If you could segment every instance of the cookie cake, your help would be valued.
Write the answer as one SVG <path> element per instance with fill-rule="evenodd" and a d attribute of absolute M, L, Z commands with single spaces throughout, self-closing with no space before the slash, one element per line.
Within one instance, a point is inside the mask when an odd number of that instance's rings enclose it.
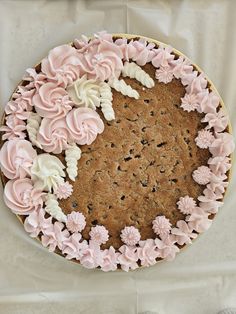
<path fill-rule="evenodd" d="M 34 68 L 29 68 L 5 108 L 2 128 L 2 145 L 0 153 L 1 172 L 5 203 L 22 222 L 26 231 L 32 237 L 39 239 L 44 247 L 80 264 L 87 268 L 99 268 L 106 272 L 120 269 L 127 271 L 143 266 L 150 266 L 161 260 L 173 260 L 178 252 L 200 234 L 208 229 L 223 200 L 228 183 L 234 142 L 230 130 L 229 120 L 222 101 L 213 85 L 202 71 L 180 52 L 155 40 L 134 35 L 99 32 L 89 39 L 85 35 L 70 44 L 62 45 L 52 49 L 47 56 Z"/>

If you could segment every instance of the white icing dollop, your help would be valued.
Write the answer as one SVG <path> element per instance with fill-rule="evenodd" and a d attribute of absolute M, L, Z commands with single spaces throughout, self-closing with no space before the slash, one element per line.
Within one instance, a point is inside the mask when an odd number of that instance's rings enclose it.
<path fill-rule="evenodd" d="M 110 78 L 108 82 L 109 85 L 117 91 L 122 93 L 124 96 L 128 96 L 132 98 L 138 99 L 139 97 L 139 93 L 135 90 L 129 85 L 127 85 L 125 81 L 122 79 L 120 80 L 116 78 Z"/>
<path fill-rule="evenodd" d="M 64 181 L 63 177 L 65 177 L 65 174 L 63 170 L 65 168 L 61 161 L 55 156 L 45 153 L 46 154 L 41 154 L 37 156 L 34 160 L 31 170 L 31 179 L 33 180 L 35 187 L 46 191 L 51 191 L 52 189 L 56 189 L 58 185 L 63 183 Z"/>
<path fill-rule="evenodd" d="M 66 165 L 67 166 L 66 170 L 69 177 L 74 182 L 78 172 L 77 162 L 81 157 L 81 151 L 79 147 L 74 143 L 70 145 L 69 145 L 68 149 L 65 151 L 65 155 Z"/>
<path fill-rule="evenodd" d="M 60 222 L 66 222 L 67 220 L 67 216 L 65 215 L 60 207 L 55 195 L 53 194 L 48 193 L 46 196 L 45 207 L 45 211 L 54 218 Z"/>
<path fill-rule="evenodd" d="M 115 118 L 114 109 L 113 111 L 112 102 L 113 97 L 112 95 L 111 88 L 107 83 L 103 82 L 101 82 L 100 85 L 100 101 L 101 111 L 102 111 L 105 118 L 108 121 L 114 120 Z"/>
<path fill-rule="evenodd" d="M 136 79 L 138 81 L 144 86 L 148 88 L 150 88 L 154 87 L 155 84 L 153 79 L 149 76 L 149 74 L 145 72 L 142 68 L 135 63 L 134 62 L 128 63 L 130 62 L 125 62 L 124 66 L 122 70 L 122 74 L 124 77 L 128 77 Z"/>
<path fill-rule="evenodd" d="M 28 134 L 30 140 L 33 146 L 34 145 L 38 147 L 38 148 L 42 148 L 41 144 L 39 143 L 37 139 L 37 135 L 40 125 L 42 119 L 37 113 L 31 112 L 27 120 L 27 124 L 26 127 Z"/>
<path fill-rule="evenodd" d="M 84 75 L 67 88 L 67 91 L 74 104 L 78 106 L 91 108 L 91 109 L 95 110 L 97 109 L 95 108 L 100 106 L 100 87 L 96 80 L 92 79 L 87 79 L 87 75 L 85 73 Z"/>

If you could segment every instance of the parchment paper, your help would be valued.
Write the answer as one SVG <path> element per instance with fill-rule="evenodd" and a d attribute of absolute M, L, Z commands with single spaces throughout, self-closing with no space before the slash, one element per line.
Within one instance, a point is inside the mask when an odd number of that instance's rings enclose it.
<path fill-rule="evenodd" d="M 234 174 L 225 200 L 225 204 L 215 219 L 212 227 L 191 246 L 181 252 L 173 262 L 162 263 L 150 268 L 127 273 L 122 272 L 104 273 L 98 270 L 87 270 L 56 255 L 51 254 L 38 243 L 30 238 L 16 218 L 3 203 L 1 190 L 0 223 L 0 313 L 9 314 L 67 313 L 100 314 L 131 314 L 146 311 L 154 311 L 160 314 L 211 314 L 227 306 L 236 307 L 236 192 L 236 178 Z M 236 71 L 236 61 L 235 57 L 236 43 L 235 33 L 236 27 L 236 1 L 219 0 L 167 1 L 135 1 L 129 0 L 99 1 L 59 1 L 47 0 L 25 1 L 21 0 L 9 1 L 0 0 L 0 93 L 1 113 L 6 102 L 26 69 L 41 60 L 52 47 L 68 42 L 82 34 L 90 35 L 99 30 L 105 29 L 111 32 L 133 33 L 155 38 L 171 45 L 184 53 L 204 70 L 217 87 L 228 109 L 233 127 L 236 126 L 236 95 L 235 91 Z"/>

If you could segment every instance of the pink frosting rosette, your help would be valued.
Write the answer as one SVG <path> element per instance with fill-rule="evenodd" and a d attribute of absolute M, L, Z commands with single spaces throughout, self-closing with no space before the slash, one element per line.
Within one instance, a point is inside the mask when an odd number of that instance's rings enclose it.
<path fill-rule="evenodd" d="M 234 151 L 235 145 L 234 140 L 232 135 L 226 132 L 224 133 L 220 133 L 216 134 L 216 138 L 215 139 L 212 143 L 209 149 L 214 158 L 215 156 L 219 157 L 224 157 L 228 156 Z"/>
<path fill-rule="evenodd" d="M 54 83 L 48 82 L 50 83 L 46 83 L 39 88 L 38 93 L 35 94 L 33 98 L 34 105 L 37 113 L 42 117 L 49 118 L 53 118 L 57 116 L 65 116 L 69 110 L 71 110 L 73 104 L 69 97 L 67 91 L 63 88 Z"/>
<path fill-rule="evenodd" d="M 28 178 L 21 179 L 9 180 L 6 185 L 4 191 L 4 200 L 7 206 L 16 214 L 23 215 L 27 215 L 41 208 L 43 204 L 43 197 L 42 199 L 43 194 L 41 190 L 34 189 L 33 182 Z"/>
<path fill-rule="evenodd" d="M 66 123 L 65 117 L 61 117 L 63 118 L 56 119 L 52 119 L 44 118 L 41 123 L 38 134 L 37 139 L 38 141 L 41 145 L 44 151 L 49 152 L 51 152 L 55 154 L 59 154 L 60 153 L 68 148 L 68 142 L 71 142 L 71 136 L 70 132 Z"/>
<path fill-rule="evenodd" d="M 82 62 L 81 68 L 84 75 L 86 72 L 88 79 L 94 79 L 102 81 L 106 80 L 112 77 L 118 77 L 120 74 L 123 67 L 122 59 L 123 55 L 121 49 L 116 45 L 114 43 L 107 40 L 103 37 L 99 37 L 101 38 L 96 38 L 92 40 L 80 50 L 79 50 L 78 54 Z"/>
<path fill-rule="evenodd" d="M 117 259 L 119 255 L 119 253 L 116 253 L 114 247 L 110 246 L 109 249 L 102 251 L 102 261 L 100 264 L 101 270 L 105 271 L 106 272 L 111 271 L 115 271 L 117 268 Z"/>
<path fill-rule="evenodd" d="M 9 114 L 11 115 L 6 116 L 6 125 L 3 125 L 0 129 L 1 132 L 4 132 L 3 136 L 2 134 L 2 139 L 5 140 L 9 140 L 13 139 L 18 138 L 24 139 L 26 137 L 26 133 L 24 131 L 26 130 L 26 126 L 25 122 L 21 120 L 14 116 L 15 115 Z"/>
<path fill-rule="evenodd" d="M 80 66 L 81 62 L 78 54 L 75 48 L 68 45 L 63 45 L 53 48 L 49 53 L 48 57 L 42 60 L 41 67 L 43 73 L 47 76 L 48 80 L 54 81 L 59 85 L 65 86 L 69 85 L 79 77 L 80 71 Z"/>
<path fill-rule="evenodd" d="M 156 46 L 155 45 L 154 43 L 148 43 L 145 39 L 141 38 L 141 39 L 133 41 L 128 45 L 132 45 L 135 49 L 135 52 L 133 56 L 132 55 L 132 60 L 136 62 L 138 65 L 143 66 L 152 60 L 155 54 L 154 50 L 152 49 Z"/>
<path fill-rule="evenodd" d="M 60 250 L 63 250 L 65 248 L 65 244 L 64 243 L 69 237 L 69 233 L 67 229 L 64 229 L 64 224 L 60 222 L 56 221 L 55 223 L 50 225 L 48 229 L 47 227 L 43 232 L 43 234 L 41 238 L 42 243 L 44 247 L 48 247 L 49 251 L 51 252 L 55 251 L 55 250 L 57 246 Z"/>
<path fill-rule="evenodd" d="M 23 80 L 27 81 L 29 83 L 24 87 L 29 90 L 35 88 L 38 92 L 38 90 L 42 85 L 46 83 L 47 79 L 46 75 L 41 72 L 37 73 L 35 69 L 31 68 L 28 68 L 26 71 L 25 76 L 24 74 Z"/>
<path fill-rule="evenodd" d="M 43 208 L 40 208 L 40 209 L 29 214 L 28 218 L 27 216 L 24 222 L 24 227 L 27 233 L 28 232 L 29 233 L 31 237 L 36 237 L 38 236 L 40 232 L 44 232 L 47 229 L 52 227 L 52 217 L 46 218 L 45 217 L 46 212 L 45 211 Z"/>
<path fill-rule="evenodd" d="M 23 178 L 29 175 L 30 177 L 30 169 L 33 163 L 33 160 L 36 158 L 37 154 L 33 148 L 30 142 L 23 139 L 11 139 L 13 140 L 6 141 L 3 145 L 0 152 L 0 159 L 1 169 L 3 173 L 8 179 Z"/>
<path fill-rule="evenodd" d="M 80 107 L 82 108 L 73 109 L 67 114 L 66 119 L 67 124 L 70 131 L 76 143 L 80 145 L 86 145 L 84 144 L 90 145 L 96 138 L 97 134 L 101 134 L 103 132 L 104 128 L 104 124 L 102 120 L 98 114 L 93 110 L 89 108 L 84 108 Z"/>

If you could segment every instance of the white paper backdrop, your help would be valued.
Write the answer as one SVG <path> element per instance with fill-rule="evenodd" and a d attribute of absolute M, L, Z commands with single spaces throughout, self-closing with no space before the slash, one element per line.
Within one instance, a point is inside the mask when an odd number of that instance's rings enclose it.
<path fill-rule="evenodd" d="M 67 313 L 100 314 L 131 314 L 146 311 L 155 311 L 161 314 L 212 314 L 226 306 L 236 306 L 236 215 L 235 200 L 236 179 L 234 174 L 223 208 L 218 215 L 209 231 L 199 238 L 192 246 L 180 253 L 174 262 L 160 264 L 150 268 L 128 273 L 118 272 L 105 274 L 100 271 L 89 271 L 56 255 L 48 253 L 40 244 L 29 238 L 16 218 L 3 204 L 1 195 L 0 220 L 0 313 L 9 314 Z M 8 1 L 0 0 L 0 92 L 1 114 L 5 103 L 27 67 L 32 66 L 45 56 L 50 48 L 68 42 L 84 33 L 90 35 L 96 31 L 105 29 L 111 32 L 125 32 L 149 36 L 170 44 L 187 55 L 205 71 L 215 84 L 228 108 L 233 126 L 236 126 L 236 95 L 235 91 L 236 71 L 235 51 L 236 47 L 236 0 L 200 0 L 186 1 L 176 0 L 136 1 L 128 0 L 100 1 L 89 1 L 22 0 Z"/>

